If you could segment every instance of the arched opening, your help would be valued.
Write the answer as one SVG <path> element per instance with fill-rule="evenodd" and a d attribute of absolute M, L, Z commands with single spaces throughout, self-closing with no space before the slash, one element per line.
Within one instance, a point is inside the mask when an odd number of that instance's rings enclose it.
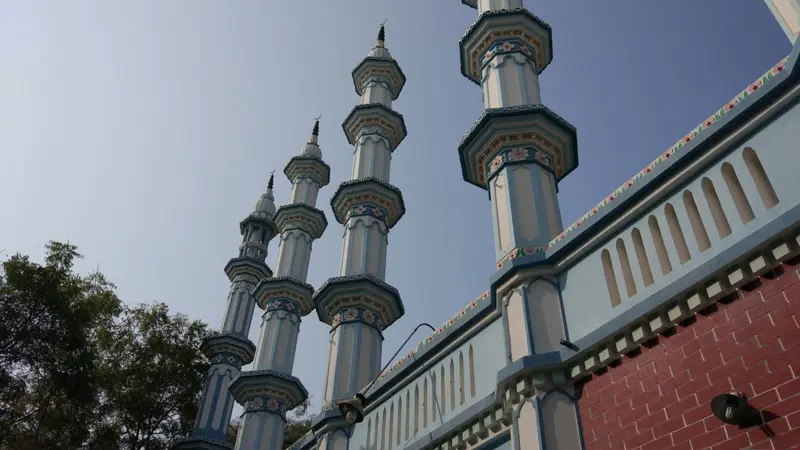
<path fill-rule="evenodd" d="M 725 182 L 734 202 L 738 214 L 743 224 L 747 224 L 754 219 L 754 214 L 751 206 L 748 200 L 732 165 L 726 162 L 722 165 L 721 170 Z"/>
<path fill-rule="evenodd" d="M 621 302 L 620 294 L 615 276 L 609 250 L 604 249 L 601 253 L 601 260 L 612 307 L 618 306 Z"/>
<path fill-rule="evenodd" d="M 684 264 L 690 260 L 690 256 L 686 241 L 674 208 L 669 202 L 665 206 L 665 215 L 675 248 L 677 252 L 680 263 Z"/>
<path fill-rule="evenodd" d="M 468 356 L 470 383 L 470 394 L 473 399 L 476 395 L 476 389 L 475 370 L 474 353 L 472 345 L 470 343 L 469 349 Z"/>
<path fill-rule="evenodd" d="M 414 426 L 413 430 L 415 434 L 418 432 L 419 428 L 419 388 L 415 384 L 414 395 Z"/>
<path fill-rule="evenodd" d="M 422 404 L 423 422 L 423 429 L 427 428 L 428 424 L 428 410 L 427 406 L 428 392 L 428 379 L 424 377 L 423 386 Z"/>
<path fill-rule="evenodd" d="M 373 448 L 374 450 L 374 445 L 371 448 L 371 443 L 372 425 L 372 418 L 368 419 L 367 431 L 366 444 L 368 449 Z"/>
<path fill-rule="evenodd" d="M 657 255 L 662 273 L 663 276 L 671 273 L 672 269 L 671 263 L 669 257 L 658 221 L 655 216 L 651 215 L 648 219 L 648 225 L 653 242 Z"/>
<path fill-rule="evenodd" d="M 465 378 L 464 361 L 463 352 L 459 352 L 459 386 L 460 404 L 464 405 L 465 399 Z"/>
<path fill-rule="evenodd" d="M 776 205 L 779 201 L 776 193 L 755 151 L 750 147 L 746 147 L 743 152 L 743 158 L 749 173 L 755 184 L 764 205 L 768 209 Z"/>
<path fill-rule="evenodd" d="M 616 248 L 620 264 L 622 269 L 627 295 L 629 298 L 634 296 L 637 292 L 630 263 L 625 245 L 623 239 L 617 239 L 616 244 Z"/>
<path fill-rule="evenodd" d="M 455 409 L 455 371 L 454 362 L 451 357 L 450 364 L 450 405 L 451 411 Z"/>
<path fill-rule="evenodd" d="M 380 421 L 380 417 L 378 413 L 376 411 L 375 418 L 375 426 L 373 440 L 373 447 L 375 450 L 379 450 L 379 439 L 378 437 L 379 433 Z"/>
<path fill-rule="evenodd" d="M 704 195 L 709 206 L 719 237 L 723 238 L 731 234 L 731 228 L 726 216 L 720 200 L 712 181 L 708 178 L 703 178 L 701 185 Z"/>
<path fill-rule="evenodd" d="M 389 421 L 389 429 L 387 437 L 388 445 L 388 450 L 392 450 L 393 446 L 393 442 L 392 437 L 394 434 L 394 405 L 393 402 L 390 406 Z"/>
<path fill-rule="evenodd" d="M 402 415 L 403 407 L 402 394 L 398 400 L 397 426 L 396 443 L 398 446 L 401 444 L 402 428 Z"/>
<path fill-rule="evenodd" d="M 446 378 L 444 364 L 441 368 L 440 376 L 441 390 L 441 394 L 440 403 L 442 411 L 442 415 L 445 415 L 447 411 L 446 409 L 447 405 L 446 386 Z"/>
<path fill-rule="evenodd" d="M 431 377 L 431 419 L 432 423 L 436 421 L 437 414 L 436 411 L 438 402 L 437 397 L 436 374 L 432 370 Z"/>
<path fill-rule="evenodd" d="M 410 390 L 406 392 L 406 399 L 405 422 L 405 438 L 407 441 L 410 437 L 410 413 L 411 407 L 410 394 Z"/>
<path fill-rule="evenodd" d="M 711 246 L 709 237 L 702 221 L 698 208 L 691 191 L 687 190 L 683 192 L 683 200 L 686 211 L 689 218 L 690 224 L 700 252 L 707 250 Z"/>
<path fill-rule="evenodd" d="M 645 250 L 643 239 L 639 230 L 633 227 L 631 235 L 638 263 L 645 287 L 651 285 L 654 281 L 648 257 Z"/>
<path fill-rule="evenodd" d="M 387 420 L 386 409 L 384 408 L 382 413 L 381 428 L 381 450 L 385 449 L 386 441 L 386 428 Z"/>

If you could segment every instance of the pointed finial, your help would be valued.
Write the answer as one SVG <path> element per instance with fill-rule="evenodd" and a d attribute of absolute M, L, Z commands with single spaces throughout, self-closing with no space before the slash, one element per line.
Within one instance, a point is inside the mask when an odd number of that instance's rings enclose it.
<path fill-rule="evenodd" d="M 321 114 L 313 120 L 315 120 L 315 123 L 312 131 L 312 135 L 314 136 L 318 136 L 319 132 L 319 120 L 322 116 L 322 114 Z"/>
<path fill-rule="evenodd" d="M 271 173 L 267 188 L 268 188 L 268 191 L 272 191 L 274 184 L 274 174 L 275 170 L 272 170 Z"/>
<path fill-rule="evenodd" d="M 384 43 L 385 39 L 385 24 L 388 20 L 389 19 L 385 19 L 381 24 L 377 39 L 379 48 L 380 47 L 382 47 Z"/>

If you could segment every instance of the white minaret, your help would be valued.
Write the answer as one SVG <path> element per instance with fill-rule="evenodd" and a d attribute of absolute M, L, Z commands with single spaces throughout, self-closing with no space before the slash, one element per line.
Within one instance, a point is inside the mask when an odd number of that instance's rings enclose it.
<path fill-rule="evenodd" d="M 460 41 L 461 73 L 482 88 L 485 109 L 458 145 L 465 180 L 488 191 L 494 230 L 495 254 L 498 271 L 510 281 L 496 288 L 495 295 L 505 316 L 510 358 L 514 361 L 560 350 L 563 341 L 568 339 L 561 306 L 559 280 L 551 275 L 555 272 L 547 259 L 551 241 L 563 230 L 557 194 L 557 183 L 578 166 L 577 135 L 574 127 L 542 104 L 539 77 L 552 60 L 551 27 L 522 6 L 522 0 L 461 0 L 465 4 L 478 9 L 478 18 Z M 525 394 L 506 397 L 512 402 L 506 406 L 513 416 L 512 437 L 516 448 L 554 448 L 577 449 L 582 447 L 574 387 L 567 378 L 534 376 L 533 389 L 525 390 Z M 500 386 L 517 383 L 516 375 L 498 382 Z"/>
<path fill-rule="evenodd" d="M 272 189 L 274 178 L 270 177 L 267 190 L 258 201 L 252 213 L 239 224 L 243 238 L 238 257 L 231 259 L 224 268 L 231 284 L 221 332 L 204 340 L 201 348 L 211 361 L 202 395 L 194 428 L 190 436 L 175 443 L 172 449 L 181 450 L 198 450 L 229 449 L 227 434 L 234 401 L 229 390 L 230 381 L 238 376 L 242 366 L 252 362 L 256 348 L 248 337 L 255 305 L 253 292 L 258 283 L 272 276 L 272 272 L 265 262 L 269 243 L 279 231 L 273 219 L 276 211 Z"/>
<path fill-rule="evenodd" d="M 320 450 L 346 449 L 348 439 L 343 429 L 334 425 L 341 422 L 337 407 L 339 400 L 351 398 L 375 378 L 381 366 L 383 331 L 405 313 L 396 289 L 385 283 L 387 240 L 389 231 L 405 212 L 401 191 L 389 183 L 392 153 L 406 136 L 405 124 L 401 115 L 391 109 L 392 101 L 397 99 L 405 82 L 404 75 L 384 44 L 385 30 L 381 25 L 376 46 L 353 72 L 355 89 L 362 99 L 361 104 L 353 108 L 343 125 L 348 140 L 354 147 L 354 162 L 351 180 L 340 185 L 331 201 L 337 221 L 344 225 L 343 246 L 340 276 L 328 280 L 313 297 L 320 320 L 331 326 L 329 360 L 325 385 L 323 411 L 315 426 Z"/>
<path fill-rule="evenodd" d="M 243 420 L 236 443 L 236 450 L 282 450 L 284 441 L 285 414 L 305 400 L 308 395 L 300 380 L 291 375 L 295 356 L 301 318 L 315 309 L 312 300 L 313 288 L 306 283 L 313 241 L 321 236 L 327 226 L 327 221 L 323 212 L 315 208 L 318 190 L 329 183 L 330 168 L 322 159 L 322 154 L 318 144 L 319 123 L 317 119 L 311 137 L 298 156 L 291 159 L 284 172 L 292 183 L 290 203 L 278 209 L 274 216 L 274 221 L 280 231 L 280 238 L 275 277 L 260 282 L 253 293 L 256 301 L 264 311 L 253 370 L 243 373 L 231 383 L 230 391 L 244 408 Z"/>

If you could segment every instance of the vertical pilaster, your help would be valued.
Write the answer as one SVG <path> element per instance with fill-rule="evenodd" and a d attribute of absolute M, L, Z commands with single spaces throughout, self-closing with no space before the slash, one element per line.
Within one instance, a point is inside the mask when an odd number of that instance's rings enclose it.
<path fill-rule="evenodd" d="M 253 370 L 242 374 L 233 381 L 230 388 L 245 409 L 236 445 L 236 450 L 282 450 L 286 412 L 296 407 L 308 397 L 299 379 L 291 376 L 302 317 L 314 310 L 312 299 L 313 289 L 306 281 L 313 241 L 321 236 L 327 225 L 325 214 L 314 207 L 319 189 L 327 184 L 330 170 L 324 162 L 318 144 L 319 122 L 316 121 L 310 139 L 298 156 L 292 158 L 284 171 L 292 184 L 291 198 L 293 202 L 276 210 L 274 220 L 280 232 L 280 238 L 275 277 L 264 280 L 255 288 L 256 303 L 264 310 Z"/>

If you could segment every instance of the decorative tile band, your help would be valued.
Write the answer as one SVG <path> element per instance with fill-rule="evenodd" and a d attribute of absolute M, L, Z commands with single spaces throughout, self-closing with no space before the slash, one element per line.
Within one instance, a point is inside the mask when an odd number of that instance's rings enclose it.
<path fill-rule="evenodd" d="M 341 324 L 356 322 L 361 322 L 374 327 L 380 330 L 384 330 L 384 324 L 379 314 L 375 312 L 362 307 L 358 307 L 354 308 L 345 308 L 340 310 L 332 319 L 330 325 L 332 329 Z"/>
<path fill-rule="evenodd" d="M 528 45 L 520 41 L 514 40 L 508 40 L 495 43 L 485 52 L 481 61 L 481 70 L 498 55 L 516 53 L 520 53 L 533 62 L 535 68 L 537 65 L 535 58 L 535 49 Z"/>
<path fill-rule="evenodd" d="M 497 262 L 497 267 L 498 269 L 502 268 L 505 264 L 513 260 L 521 257 L 534 255 L 537 254 L 544 255 L 550 246 L 529 246 L 522 248 L 514 248 Z"/>
<path fill-rule="evenodd" d="M 281 417 L 285 419 L 285 415 L 288 409 L 284 402 L 276 398 L 265 395 L 249 398 L 244 406 L 244 414 L 254 412 L 267 412 L 280 415 Z"/>
<path fill-rule="evenodd" d="M 267 312 L 272 311 L 281 310 L 298 315 L 298 317 L 301 313 L 302 309 L 299 304 L 295 301 L 287 298 L 278 298 L 274 299 L 267 304 L 265 309 Z"/>
<path fill-rule="evenodd" d="M 235 367 L 238 369 L 241 369 L 243 362 L 240 356 L 236 354 L 228 352 L 222 352 L 214 354 L 213 358 L 210 358 L 210 362 L 212 365 L 217 364 L 224 364 Z"/>
<path fill-rule="evenodd" d="M 347 219 L 358 216 L 371 216 L 377 219 L 381 220 L 386 221 L 388 214 L 387 210 L 384 208 L 373 204 L 367 203 L 363 203 L 361 204 L 356 204 L 352 205 L 346 217 Z"/>
<path fill-rule="evenodd" d="M 383 379 L 392 373 L 395 369 L 400 368 L 409 360 L 413 358 L 420 350 L 437 337 L 456 324 L 457 321 L 465 316 L 468 312 L 484 302 L 490 297 L 490 292 L 486 291 L 474 299 L 446 322 L 433 333 L 432 333 L 407 354 L 391 366 L 380 375 L 378 379 Z"/>
<path fill-rule="evenodd" d="M 555 170 L 553 160 L 550 156 L 543 152 L 534 148 L 528 147 L 524 148 L 507 149 L 498 154 L 490 163 L 487 172 L 487 180 L 489 179 L 506 164 L 511 163 L 519 163 L 532 162 L 543 166 L 551 171 Z"/>
<path fill-rule="evenodd" d="M 701 133 L 731 111 L 740 103 L 767 83 L 776 76 L 782 72 L 788 62 L 789 57 L 786 57 L 766 73 L 754 82 L 701 124 L 629 180 L 620 186 L 592 209 L 577 220 L 549 243 L 551 247 L 565 238 L 569 233 L 580 227 L 582 223 L 594 215 L 602 208 L 609 204 L 625 191 L 654 170 L 656 166 L 666 161 L 682 148 L 698 137 Z"/>

